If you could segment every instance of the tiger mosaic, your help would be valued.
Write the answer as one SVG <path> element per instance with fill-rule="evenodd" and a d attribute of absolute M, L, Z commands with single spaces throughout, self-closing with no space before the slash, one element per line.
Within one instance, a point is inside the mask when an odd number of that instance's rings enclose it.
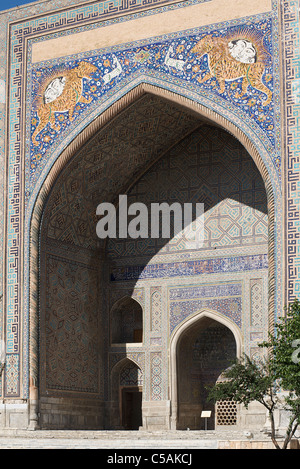
<path fill-rule="evenodd" d="M 242 78 L 241 92 L 236 91 L 236 97 L 239 98 L 245 95 L 249 85 L 265 94 L 268 98 L 262 102 L 263 107 L 271 103 L 272 95 L 272 91 L 263 83 L 262 78 L 265 72 L 266 66 L 266 53 L 261 44 L 257 45 L 238 36 L 234 39 L 230 40 L 228 36 L 222 37 L 215 37 L 211 35 L 207 35 L 195 45 L 191 51 L 201 57 L 206 54 L 209 56 L 208 69 L 205 74 L 198 77 L 198 82 L 202 84 L 212 78 L 216 78 L 219 85 L 219 92 L 222 94 L 225 90 L 225 82 Z"/>
<path fill-rule="evenodd" d="M 36 147 L 40 143 L 36 138 L 37 136 L 46 126 L 49 122 L 52 128 L 58 132 L 60 129 L 60 125 L 55 123 L 55 112 L 68 112 L 69 116 L 69 121 L 73 121 L 73 115 L 75 107 L 78 102 L 89 104 L 93 97 L 85 98 L 82 93 L 82 82 L 83 78 L 90 79 L 92 74 L 97 70 L 96 66 L 86 61 L 81 61 L 77 67 L 66 71 L 61 76 L 52 77 L 50 82 L 46 83 L 46 87 L 42 87 L 40 94 L 37 99 L 37 114 L 39 122 L 32 136 L 33 143 Z"/>
<path fill-rule="evenodd" d="M 32 95 L 36 97 L 32 106 L 31 123 L 32 141 L 31 150 L 30 173 L 35 178 L 42 167 L 45 154 L 57 139 L 68 128 L 70 123 L 76 120 L 78 125 L 86 113 L 97 115 L 100 105 L 112 92 L 124 87 L 139 73 L 153 76 L 168 76 L 168 80 L 180 81 L 187 87 L 196 88 L 200 92 L 223 102 L 229 102 L 250 116 L 265 134 L 271 144 L 275 146 L 273 95 L 273 67 L 270 42 L 271 32 L 271 21 L 262 21 L 252 25 L 241 25 L 219 31 L 214 30 L 209 33 L 199 31 L 198 34 L 150 43 L 144 42 L 134 43 L 125 48 L 100 50 L 94 55 L 87 53 L 75 58 L 63 59 L 58 63 L 39 64 L 32 72 Z"/>

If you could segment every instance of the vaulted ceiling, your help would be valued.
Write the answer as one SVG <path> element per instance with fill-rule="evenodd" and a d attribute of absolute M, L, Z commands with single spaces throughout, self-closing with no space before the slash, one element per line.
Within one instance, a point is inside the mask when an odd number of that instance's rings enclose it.
<path fill-rule="evenodd" d="M 114 201 L 120 193 L 124 192 L 149 165 L 202 124 L 200 120 L 182 108 L 178 107 L 170 102 L 149 94 L 145 94 L 122 112 L 107 125 L 100 130 L 73 158 L 60 175 L 51 193 L 45 212 L 42 232 L 46 237 L 66 242 L 87 248 L 96 249 L 98 240 L 96 234 L 96 208 L 99 203 Z"/>
<path fill-rule="evenodd" d="M 119 194 L 130 193 L 130 189 L 156 161 L 160 160 L 167 168 L 160 168 L 158 177 L 155 169 L 146 173 L 151 175 L 142 182 L 143 189 L 139 196 L 140 201 L 154 200 L 159 190 L 159 201 L 167 193 L 168 167 L 173 168 L 176 181 L 171 182 L 172 200 L 178 200 L 186 194 L 200 202 L 206 202 L 208 210 L 223 200 L 233 199 L 233 206 L 226 204 L 221 222 L 219 212 L 206 221 L 206 230 L 212 225 L 212 234 L 206 234 L 214 240 L 214 244 L 208 243 L 207 248 L 214 248 L 219 230 L 219 244 L 259 243 L 266 242 L 266 195 L 261 177 L 251 157 L 236 139 L 223 130 L 209 126 L 198 117 L 170 102 L 150 94 L 145 94 L 120 113 L 110 123 L 103 127 L 76 153 L 57 179 L 46 205 L 42 228 L 42 240 L 50 239 L 89 249 L 97 250 L 101 244 L 96 233 L 96 225 L 99 218 L 96 214 L 96 208 L 102 202 L 112 202 L 117 204 Z M 234 201 L 250 206 L 250 211 L 240 207 L 238 220 L 232 220 L 229 213 L 237 209 Z M 230 229 L 235 240 L 226 242 L 223 237 L 230 238 Z M 252 229 L 246 233 L 245 241 L 242 234 L 249 229 L 250 218 Z M 185 188 L 184 182 L 187 177 L 190 181 Z M 190 159 L 197 161 L 192 168 Z M 159 158 L 169 155 L 165 162 Z M 257 232 L 251 233 L 257 224 Z M 184 187 L 183 194 L 179 191 Z M 174 172 L 174 165 L 178 170 Z M 143 194 L 146 190 L 147 197 Z"/>

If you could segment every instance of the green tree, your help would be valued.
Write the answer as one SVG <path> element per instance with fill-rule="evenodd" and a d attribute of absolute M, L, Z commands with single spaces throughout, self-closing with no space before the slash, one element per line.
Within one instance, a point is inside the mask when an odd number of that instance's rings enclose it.
<path fill-rule="evenodd" d="M 222 381 L 215 384 L 210 391 L 209 400 L 231 400 L 244 405 L 247 409 L 251 402 L 257 401 L 267 409 L 271 427 L 271 438 L 275 448 L 281 449 L 276 434 L 274 415 L 275 410 L 280 406 L 288 410 L 290 416 L 282 449 L 286 449 L 295 433 L 300 422 L 300 300 L 296 300 L 286 309 L 285 314 L 275 326 L 274 332 L 269 334 L 269 340 L 259 345 L 267 350 L 263 360 L 254 360 L 245 355 L 241 358 L 236 360 L 231 367 L 224 372 Z"/>
<path fill-rule="evenodd" d="M 284 315 L 276 325 L 274 334 L 269 334 L 269 340 L 261 344 L 262 347 L 267 347 L 272 358 L 276 378 L 281 380 L 281 385 L 283 389 L 294 392 L 300 396 L 300 310 L 300 303 L 297 298 L 286 310 Z"/>

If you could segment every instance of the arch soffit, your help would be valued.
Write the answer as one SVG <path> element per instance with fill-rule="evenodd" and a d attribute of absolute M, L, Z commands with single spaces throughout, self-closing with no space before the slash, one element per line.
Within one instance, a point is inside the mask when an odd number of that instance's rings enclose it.
<path fill-rule="evenodd" d="M 142 373 L 143 371 L 143 370 L 140 364 L 137 363 L 133 358 L 129 357 L 124 357 L 116 363 L 112 368 L 110 373 L 112 377 L 113 374 L 121 372 L 121 371 L 128 361 L 128 363 L 130 362 L 134 364 Z"/>
<path fill-rule="evenodd" d="M 125 301 L 131 300 L 135 302 L 141 307 L 142 311 L 144 310 L 143 304 L 142 303 L 138 298 L 134 298 L 128 295 L 125 295 L 123 296 L 114 302 L 110 309 L 110 313 L 112 313 Z"/>

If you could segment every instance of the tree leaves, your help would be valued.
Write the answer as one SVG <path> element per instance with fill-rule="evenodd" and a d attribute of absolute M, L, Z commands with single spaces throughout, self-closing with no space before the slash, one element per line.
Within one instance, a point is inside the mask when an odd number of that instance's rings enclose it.
<path fill-rule="evenodd" d="M 209 399 L 214 401 L 221 400 L 232 400 L 243 405 L 247 408 L 252 401 L 260 402 L 268 411 L 271 424 L 271 438 L 276 448 L 280 449 L 276 436 L 276 431 L 274 419 L 274 412 L 280 405 L 289 411 L 290 417 L 282 449 L 286 449 L 300 422 L 300 303 L 297 299 L 286 308 L 285 314 L 275 326 L 274 334 L 269 334 L 269 339 L 259 345 L 268 350 L 263 360 L 254 360 L 245 355 L 235 361 L 232 366 L 223 373 L 221 381 L 216 383 L 209 391 Z"/>

